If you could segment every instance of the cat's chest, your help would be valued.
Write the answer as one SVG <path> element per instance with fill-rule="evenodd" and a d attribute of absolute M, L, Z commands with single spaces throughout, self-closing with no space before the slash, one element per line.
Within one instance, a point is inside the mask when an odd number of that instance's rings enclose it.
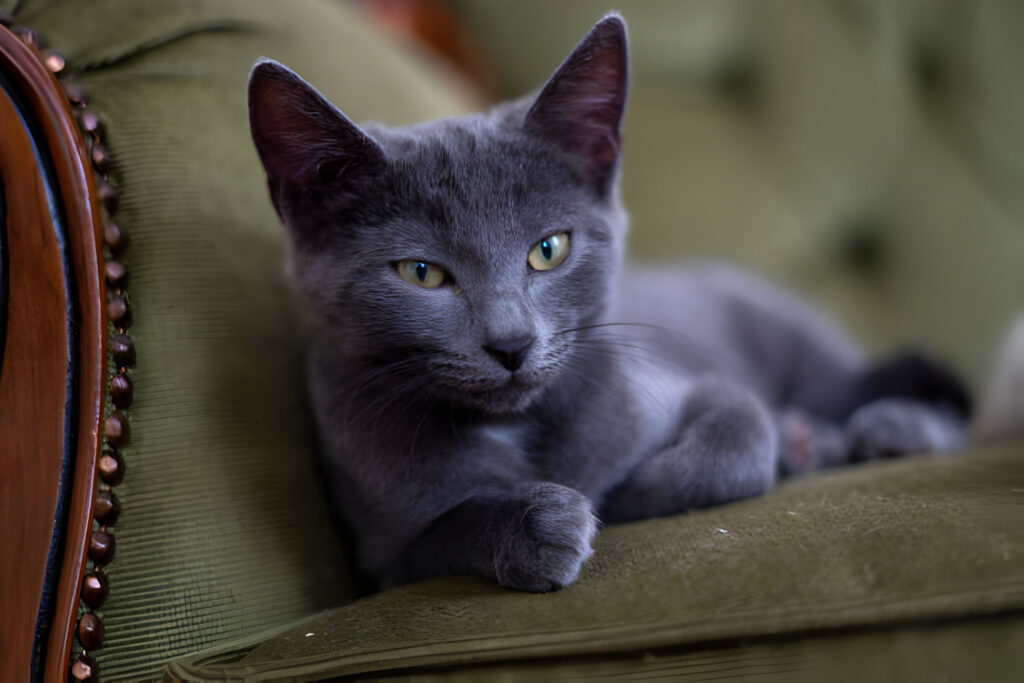
<path fill-rule="evenodd" d="M 556 401 L 542 402 L 527 414 L 512 420 L 498 421 L 478 427 L 478 436 L 496 452 L 521 454 L 521 466 L 530 476 L 567 485 L 597 499 L 618 482 L 644 458 L 678 439 L 679 417 L 692 381 L 687 374 L 639 364 L 635 368 L 628 362 L 615 373 L 609 374 L 600 388 L 584 387 Z"/>

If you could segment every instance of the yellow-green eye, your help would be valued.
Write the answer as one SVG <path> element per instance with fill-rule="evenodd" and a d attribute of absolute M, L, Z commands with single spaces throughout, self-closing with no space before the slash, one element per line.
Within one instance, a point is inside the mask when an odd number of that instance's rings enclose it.
<path fill-rule="evenodd" d="M 547 237 L 533 246 L 528 255 L 528 261 L 531 267 L 539 271 L 545 271 L 553 269 L 562 263 L 569 254 L 569 234 L 565 232 L 560 232 Z"/>
<path fill-rule="evenodd" d="M 403 260 L 396 264 L 397 270 L 403 279 L 415 285 L 425 288 L 435 288 L 443 284 L 446 279 L 446 273 L 442 268 L 426 262 L 414 260 Z"/>

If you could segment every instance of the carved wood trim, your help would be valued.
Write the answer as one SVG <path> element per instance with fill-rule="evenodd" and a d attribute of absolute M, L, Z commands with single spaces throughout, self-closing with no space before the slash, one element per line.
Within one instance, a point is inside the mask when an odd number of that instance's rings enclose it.
<path fill-rule="evenodd" d="M 0 582 L 0 612 L 7 620 L 0 656 L 0 680 L 66 679 L 90 534 L 102 422 L 107 329 L 100 218 L 96 186 L 86 146 L 60 84 L 51 72 L 54 61 L 5 28 L 0 26 L 0 69 L 4 94 L 0 94 L 0 168 L 5 206 L 3 268 L 7 275 L 6 316 L 0 320 L 6 341 L 0 366 Z"/>

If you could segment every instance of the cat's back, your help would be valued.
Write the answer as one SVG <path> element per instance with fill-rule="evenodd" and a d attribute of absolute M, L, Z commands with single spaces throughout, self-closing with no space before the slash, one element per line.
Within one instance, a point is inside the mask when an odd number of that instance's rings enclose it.
<path fill-rule="evenodd" d="M 752 386 L 767 397 L 775 393 L 772 385 L 785 380 L 765 372 L 764 368 L 785 368 L 793 355 L 806 348 L 823 349 L 837 366 L 853 368 L 862 363 L 862 353 L 831 321 L 793 294 L 755 274 L 732 265 L 714 261 L 697 261 L 680 265 L 631 265 L 623 270 L 609 322 L 630 324 L 621 328 L 646 338 L 645 344 L 656 344 L 660 356 L 665 356 L 690 371 L 724 373 Z"/>

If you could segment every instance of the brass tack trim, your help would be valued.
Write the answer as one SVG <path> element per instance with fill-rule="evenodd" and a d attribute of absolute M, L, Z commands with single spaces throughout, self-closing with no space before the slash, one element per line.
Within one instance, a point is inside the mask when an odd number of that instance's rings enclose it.
<path fill-rule="evenodd" d="M 104 633 L 103 621 L 94 611 L 101 608 L 107 596 L 108 586 L 106 575 L 100 568 L 108 565 L 114 557 L 115 538 L 110 527 L 116 525 L 122 507 L 112 488 L 123 481 L 125 465 L 121 451 L 130 441 L 130 424 L 124 410 L 130 407 L 135 393 L 129 370 L 135 365 L 135 344 L 125 332 L 131 321 L 131 314 L 125 289 L 127 270 L 122 260 L 112 258 L 121 253 L 128 240 L 124 230 L 111 220 L 119 208 L 119 196 L 110 176 L 112 157 L 103 140 L 105 127 L 99 115 L 88 108 L 88 97 L 81 85 L 61 79 L 60 84 L 67 99 L 74 110 L 88 145 L 88 161 L 96 174 L 98 199 L 103 209 L 104 275 L 109 287 L 107 310 L 114 329 L 109 340 L 108 351 L 116 369 L 107 388 L 114 409 L 104 420 L 104 448 L 96 466 L 100 482 L 94 495 L 94 528 L 88 544 L 88 558 L 93 565 L 84 578 L 80 593 L 81 613 L 75 631 L 81 650 L 72 654 L 68 666 L 69 678 L 76 681 L 98 681 L 100 676 L 97 661 L 88 653 L 101 647 Z M 69 64 L 63 55 L 47 47 L 39 32 L 17 24 L 10 12 L 0 9 L 0 25 L 7 27 L 33 50 L 43 65 L 56 76 L 66 79 Z"/>

